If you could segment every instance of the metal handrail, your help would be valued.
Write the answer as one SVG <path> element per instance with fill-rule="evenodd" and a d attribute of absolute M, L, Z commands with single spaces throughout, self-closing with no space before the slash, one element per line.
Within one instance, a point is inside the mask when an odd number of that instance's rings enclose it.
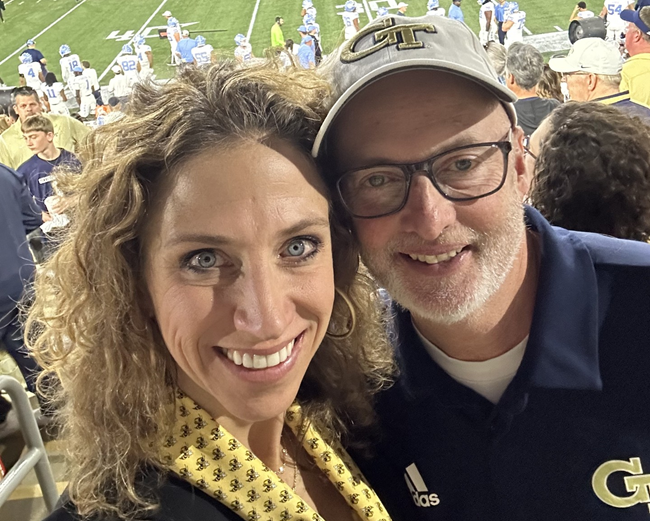
<path fill-rule="evenodd" d="M 4 504 L 12 493 L 33 467 L 36 474 L 48 512 L 52 512 L 56 506 L 59 496 L 45 447 L 26 392 L 21 384 L 14 378 L 7 376 L 0 376 L 0 391 L 5 390 L 11 398 L 13 407 L 15 409 L 27 451 L 0 481 L 0 507 Z"/>

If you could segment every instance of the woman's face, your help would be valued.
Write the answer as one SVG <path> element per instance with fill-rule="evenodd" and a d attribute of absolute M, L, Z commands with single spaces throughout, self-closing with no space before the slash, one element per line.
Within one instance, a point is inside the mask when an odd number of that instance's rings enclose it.
<path fill-rule="evenodd" d="M 334 300 L 334 283 L 327 197 L 312 162 L 290 144 L 277 140 L 267 145 L 244 140 L 231 147 L 205 151 L 181 165 L 154 207 L 145 237 L 146 281 L 156 319 L 165 342 L 178 367 L 178 382 L 181 388 L 207 409 L 218 420 L 223 416 L 248 422 L 266 420 L 282 414 L 294 399 L 307 368 L 326 332 Z"/>

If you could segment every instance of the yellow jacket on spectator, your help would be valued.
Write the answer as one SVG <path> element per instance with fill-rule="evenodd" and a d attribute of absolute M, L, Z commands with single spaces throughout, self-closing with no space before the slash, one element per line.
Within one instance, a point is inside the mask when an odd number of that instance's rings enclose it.
<path fill-rule="evenodd" d="M 624 64 L 621 72 L 622 80 L 619 88 L 622 91 L 629 90 L 631 100 L 644 105 L 650 107 L 650 53 L 641 53 L 629 58 Z"/>
<path fill-rule="evenodd" d="M 3 133 L 0 136 L 0 163 L 4 164 L 15 169 L 34 155 L 27 146 L 22 134 L 21 127 L 21 122 L 17 121 Z M 73 118 L 65 115 L 47 114 L 42 114 L 52 121 L 54 128 L 54 144 L 59 148 L 63 148 L 71 152 L 75 152 L 76 148 L 82 143 L 90 128 Z"/>

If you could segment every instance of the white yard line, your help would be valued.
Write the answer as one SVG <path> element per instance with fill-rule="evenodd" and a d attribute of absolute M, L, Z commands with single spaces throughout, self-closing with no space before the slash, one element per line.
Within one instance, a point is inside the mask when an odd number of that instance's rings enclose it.
<path fill-rule="evenodd" d="M 369 5 L 367 1 L 368 0 L 363 0 L 364 7 L 369 23 L 373 21 L 373 19 Z"/>
<path fill-rule="evenodd" d="M 524 26 L 523 29 L 523 30 L 527 35 L 531 35 L 533 34 L 528 28 Z"/>
<path fill-rule="evenodd" d="M 246 37 L 249 42 L 250 42 L 250 38 L 253 30 L 254 25 L 258 11 L 261 0 L 257 0 L 254 9 L 251 20 Z"/>
<path fill-rule="evenodd" d="M 167 2 L 169 0 L 162 0 L 161 4 L 158 7 L 149 18 L 135 34 L 137 35 L 141 33 L 145 29 L 146 29 L 148 25 L 151 21 L 158 13 Z M 111 62 L 98 78 L 98 82 L 102 80 L 110 70 L 115 63 L 120 54 L 120 52 Z M 131 43 L 133 39 L 132 39 L 126 43 Z"/>
<path fill-rule="evenodd" d="M 564 29 L 563 29 L 560 27 L 556 25 L 556 26 L 553 27 L 559 32 L 562 32 L 566 30 Z"/>
<path fill-rule="evenodd" d="M 81 0 L 81 1 L 64 14 L 51 24 L 39 33 L 30 39 L 36 39 L 38 38 L 70 14 L 79 7 L 84 4 L 88 0 Z M 23 45 L 11 54 L 1 61 L 0 62 L 0 66 L 6 62 L 14 56 L 24 49 L 25 46 Z"/>

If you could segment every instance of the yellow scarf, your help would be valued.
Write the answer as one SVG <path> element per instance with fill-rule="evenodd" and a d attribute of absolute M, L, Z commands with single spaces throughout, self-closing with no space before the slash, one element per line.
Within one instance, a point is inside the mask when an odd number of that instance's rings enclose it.
<path fill-rule="evenodd" d="M 324 521 L 322 517 L 317 513 L 268 467 L 205 412 L 199 405 L 179 391 L 177 398 L 177 414 L 173 434 L 165 443 L 163 454 L 171 470 L 181 478 L 214 497 L 245 520 L 260 521 Z M 359 470 L 340 445 L 327 443 L 310 423 L 306 431 L 302 431 L 302 413 L 299 405 L 293 405 L 287 412 L 285 421 L 299 439 L 303 439 L 303 446 L 309 455 L 328 478 L 361 520 L 391 521 L 380 500 L 365 481 Z"/>

